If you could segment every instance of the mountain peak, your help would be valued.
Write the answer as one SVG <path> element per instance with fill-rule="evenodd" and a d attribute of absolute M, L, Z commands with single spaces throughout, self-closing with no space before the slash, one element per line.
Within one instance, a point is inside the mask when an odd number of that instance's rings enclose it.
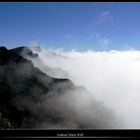
<path fill-rule="evenodd" d="M 17 48 L 11 49 L 11 51 L 19 55 L 24 57 L 24 56 L 28 55 L 27 56 L 34 58 L 38 57 L 38 54 L 31 52 L 33 51 L 29 48 L 31 47 L 26 46 L 22 46 Z"/>
<path fill-rule="evenodd" d="M 8 49 L 4 46 L 0 46 L 0 50 L 3 51 Z"/>

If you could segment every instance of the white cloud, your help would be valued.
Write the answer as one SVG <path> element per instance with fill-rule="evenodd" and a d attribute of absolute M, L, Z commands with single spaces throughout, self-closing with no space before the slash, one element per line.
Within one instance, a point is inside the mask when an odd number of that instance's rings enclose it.
<path fill-rule="evenodd" d="M 110 19 L 110 15 L 111 15 L 109 10 L 105 11 L 104 11 L 100 13 L 99 14 L 96 19 L 94 23 L 96 25 L 101 25 L 108 21 Z"/>
<path fill-rule="evenodd" d="M 105 11 L 101 13 L 101 16 L 104 17 L 109 16 L 110 12 L 111 11 Z"/>
<path fill-rule="evenodd" d="M 80 52 L 74 51 L 70 52 L 66 52 L 62 50 L 58 51 L 52 50 L 59 55 L 49 57 L 47 50 L 43 50 L 40 54 L 40 57 L 44 64 L 50 67 L 59 68 L 65 71 L 69 74 L 68 78 L 72 80 L 75 85 L 81 85 L 85 87 L 90 91 L 91 95 L 97 99 L 105 105 L 105 107 L 109 108 L 124 120 L 124 123 L 126 123 L 126 128 L 140 128 L 140 51 L 133 50 L 123 51 L 113 51 L 93 52 L 95 51 Z M 110 42 L 106 39 L 103 44 L 107 44 Z M 66 57 L 61 57 L 61 55 L 64 56 Z M 124 127 L 122 124 L 122 128 Z M 80 95 L 79 98 L 80 101 Z"/>

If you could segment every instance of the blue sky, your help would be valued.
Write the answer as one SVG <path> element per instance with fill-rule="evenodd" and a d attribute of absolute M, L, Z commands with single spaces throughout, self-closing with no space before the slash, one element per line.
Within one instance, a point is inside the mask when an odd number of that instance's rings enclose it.
<path fill-rule="evenodd" d="M 63 48 L 66 50 L 70 50 L 74 49 L 79 50 L 121 50 L 133 48 L 136 49 L 140 49 L 140 3 L 127 2 L 76 2 L 26 2 L 0 2 L 0 45 L 4 45 L 10 48 L 21 46 L 23 45 L 36 44 L 42 45 L 49 48 Z"/>

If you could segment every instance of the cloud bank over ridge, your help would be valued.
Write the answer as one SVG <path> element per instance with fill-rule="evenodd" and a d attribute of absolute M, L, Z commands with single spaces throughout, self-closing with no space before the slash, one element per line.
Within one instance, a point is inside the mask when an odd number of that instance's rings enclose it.
<path fill-rule="evenodd" d="M 67 77 L 76 85 L 80 86 L 84 86 L 90 93 L 94 97 L 101 102 L 104 106 L 108 108 L 114 112 L 118 115 L 118 117 L 122 118 L 125 124 L 125 128 L 139 128 L 140 126 L 140 87 L 140 51 L 135 50 L 121 51 L 110 51 L 96 52 L 92 51 L 82 52 L 72 51 L 66 52 L 62 50 L 51 50 L 43 49 L 42 51 L 38 52 L 40 61 L 44 66 L 48 66 L 52 68 L 58 68 L 64 71 L 68 74 Z M 36 60 L 33 60 L 33 63 L 45 72 L 47 73 Z M 79 97 L 80 100 L 80 94 Z M 59 73 L 58 76 L 59 78 Z"/>

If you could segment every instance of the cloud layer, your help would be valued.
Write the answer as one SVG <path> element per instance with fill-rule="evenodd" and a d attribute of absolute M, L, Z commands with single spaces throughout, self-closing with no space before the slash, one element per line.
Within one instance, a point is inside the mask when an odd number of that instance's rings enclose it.
<path fill-rule="evenodd" d="M 57 77 L 62 77 L 62 75 L 66 78 L 69 78 L 75 85 L 79 86 L 83 86 L 90 92 L 90 96 L 98 100 L 102 105 L 110 110 L 115 114 L 118 119 L 123 120 L 122 126 L 118 127 L 125 128 L 140 128 L 140 51 L 133 50 L 123 51 L 93 52 L 95 51 L 80 52 L 74 51 L 68 52 L 61 50 L 48 50 L 44 49 L 39 52 L 39 59 L 33 60 L 34 65 L 39 67 L 43 71 L 47 73 L 45 67 L 56 68 L 63 71 L 68 74 L 61 74 L 56 72 L 54 76 L 52 73 L 52 76 Z M 90 98 L 84 101 L 86 105 L 90 100 L 91 101 Z M 80 102 L 82 102 L 82 97 L 79 93 Z M 89 110 L 88 106 L 85 107 Z"/>

